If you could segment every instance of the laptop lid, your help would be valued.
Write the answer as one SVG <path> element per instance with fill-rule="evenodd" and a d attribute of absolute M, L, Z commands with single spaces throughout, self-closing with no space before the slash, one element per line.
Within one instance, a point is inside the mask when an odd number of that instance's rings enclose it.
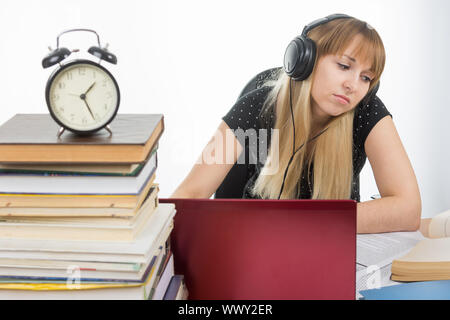
<path fill-rule="evenodd" d="M 244 199 L 158 199 L 162 203 L 174 203 L 177 211 L 174 220 L 174 229 L 171 236 L 171 244 L 174 256 L 175 273 L 184 275 L 190 299 L 203 299 L 207 300 L 228 299 L 355 299 L 356 251 L 356 202 L 351 200 L 266 200 Z"/>

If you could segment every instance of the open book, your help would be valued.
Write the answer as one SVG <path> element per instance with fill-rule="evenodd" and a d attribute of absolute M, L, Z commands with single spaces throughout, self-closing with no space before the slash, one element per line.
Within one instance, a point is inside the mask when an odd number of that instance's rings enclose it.
<path fill-rule="evenodd" d="M 405 255 L 393 261 L 391 271 L 392 275 L 391 279 L 395 281 L 417 281 L 440 280 L 450 280 L 450 209 L 432 218 L 429 227 L 429 238 L 419 242 Z"/>

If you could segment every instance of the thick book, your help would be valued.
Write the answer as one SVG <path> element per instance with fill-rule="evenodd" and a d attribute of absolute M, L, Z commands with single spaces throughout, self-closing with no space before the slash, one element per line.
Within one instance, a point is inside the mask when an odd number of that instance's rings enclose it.
<path fill-rule="evenodd" d="M 105 130 L 101 130 L 91 135 L 82 136 L 69 132 L 65 132 L 58 139 L 57 135 L 59 128 L 49 114 L 17 114 L 0 127 L 0 163 L 139 163 L 144 161 L 153 147 L 158 141 L 164 130 L 164 120 L 162 114 L 118 114 L 111 124 L 112 136 Z"/>
<path fill-rule="evenodd" d="M 0 175 L 0 194 L 73 194 L 86 195 L 137 194 L 141 192 L 152 175 L 156 171 L 157 165 L 157 154 L 156 149 L 149 159 L 145 164 L 140 174 L 135 177 L 131 176 L 111 176 L 77 175 L 51 175 L 51 176 L 39 174 L 4 174 Z"/>
<path fill-rule="evenodd" d="M 432 281 L 422 282 L 406 283 L 374 289 L 366 290 L 360 292 L 364 300 L 450 300 L 450 280 L 444 280 L 440 281 Z"/>
<path fill-rule="evenodd" d="M 119 299 L 146 300 L 150 298 L 150 294 L 152 289 L 158 281 L 156 274 L 157 271 L 164 262 L 165 253 L 165 249 L 162 244 L 158 249 L 157 253 L 153 257 L 148 265 L 142 280 L 137 282 L 129 282 L 125 281 L 121 282 L 95 281 L 77 281 L 77 279 L 45 281 L 19 280 L 9 279 L 5 282 L 0 282 L 0 299 L 40 300 L 47 299 L 55 300 L 76 299 L 81 299 L 85 300 L 90 299 L 102 300 L 107 299 Z"/>
<path fill-rule="evenodd" d="M 59 241 L 38 239 L 0 239 L 0 257 L 4 258 L 27 259 L 56 260 L 87 261 L 110 262 L 141 263 L 146 263 L 152 254 L 151 245 L 160 238 L 167 238 L 173 227 L 173 218 L 176 212 L 174 205 L 170 204 L 159 203 L 157 208 L 134 241 L 128 242 L 106 241 L 75 241 L 63 240 Z"/>
<path fill-rule="evenodd" d="M 129 226 L 133 225 L 140 215 L 142 205 L 147 201 L 152 202 L 154 207 L 158 206 L 159 185 L 154 183 L 140 206 L 135 209 L 119 208 L 0 208 L 0 222 L 36 224 L 74 224 L 82 226 L 98 225 L 105 226 Z M 10 213 L 4 216 L 5 211 Z"/>
<path fill-rule="evenodd" d="M 79 260 L 81 264 L 70 265 L 68 261 L 52 259 L 44 260 L 39 260 L 17 259 L 12 263 L 4 260 L 0 267 L 0 278 L 9 278 L 41 280 L 41 284 L 48 280 L 67 280 L 73 277 L 68 272 L 68 268 L 72 266 L 79 268 L 78 278 L 82 281 L 97 281 L 138 282 L 144 281 L 147 276 L 152 259 L 161 246 L 165 245 L 173 227 L 172 223 L 158 224 L 157 214 L 166 214 L 165 218 L 173 219 L 173 215 L 169 212 L 170 208 L 166 208 L 165 212 L 161 212 L 157 213 L 147 222 L 157 228 L 153 233 L 153 239 L 145 244 L 148 254 L 145 260 L 138 268 L 126 270 L 111 270 L 111 266 L 104 266 L 106 261 L 102 260 L 94 262 L 89 259 L 83 260 Z M 103 241 L 90 241 L 91 246 L 94 246 Z M 81 268 L 83 264 L 88 268 Z M 89 241 L 79 241 L 82 242 L 89 242 Z M 115 263 L 118 261 L 111 261 Z"/>
<path fill-rule="evenodd" d="M 127 270 L 121 269 L 120 270 L 109 268 L 105 268 L 103 262 L 89 263 L 84 261 L 70 266 L 62 261 L 56 261 L 48 260 L 47 263 L 38 265 L 29 265 L 24 263 L 20 263 L 13 265 L 0 266 L 0 278 L 15 278 L 19 280 L 38 280 L 38 283 L 45 283 L 49 280 L 54 280 L 69 281 L 75 276 L 82 282 L 90 282 L 94 281 L 99 282 L 144 282 L 159 256 L 158 252 L 162 250 L 162 246 L 156 246 L 152 251 L 152 258 L 141 264 L 136 268 Z M 88 264 L 87 269 L 82 266 Z M 167 239 L 161 239 L 162 243 Z"/>
<path fill-rule="evenodd" d="M 0 238 L 25 239 L 74 240 L 93 241 L 97 240 L 102 241 L 132 241 L 144 227 L 147 221 L 155 211 L 157 206 L 156 195 L 154 188 L 132 219 L 126 219 L 118 217 L 114 218 L 94 218 L 89 217 L 68 219 L 66 218 L 40 219 L 36 218 L 32 219 L 20 218 L 0 218 Z M 2 260 L 0 257 L 0 266 Z"/>
<path fill-rule="evenodd" d="M 49 175 L 88 175 L 123 176 L 137 176 L 140 172 L 152 154 L 157 151 L 159 146 L 157 142 L 145 161 L 140 163 L 107 164 L 101 163 L 88 163 L 84 164 L 70 163 L 53 163 L 49 164 L 45 163 L 44 164 L 28 163 L 23 164 L 21 163 L 0 163 L 0 174 L 26 174 Z"/>
<path fill-rule="evenodd" d="M 429 226 L 429 238 L 421 241 L 407 253 L 403 256 L 393 261 L 391 269 L 392 274 L 391 279 L 395 281 L 417 281 L 440 280 L 450 280 L 450 209 L 434 217 Z"/>
<path fill-rule="evenodd" d="M 132 163 L 114 164 L 92 163 L 81 164 L 71 163 L 63 163 L 41 164 L 31 163 L 27 164 L 15 163 L 0 163 L 0 175 L 4 174 L 27 175 L 31 174 L 38 175 L 55 176 L 66 175 L 75 176 L 79 175 L 98 176 L 130 176 L 134 177 L 138 176 L 146 163 L 157 150 L 159 146 L 157 143 L 149 154 L 147 158 L 144 162 L 134 164 Z"/>
<path fill-rule="evenodd" d="M 71 208 L 84 208 L 87 210 L 77 210 L 76 213 L 80 215 L 107 215 L 111 216 L 120 215 L 134 215 L 137 209 L 142 203 L 153 184 L 155 177 L 155 171 L 148 179 L 141 192 L 134 194 L 59 194 L 55 193 L 51 194 L 39 193 L 0 193 L 0 215 L 7 216 L 73 216 L 74 212 Z M 107 208 L 112 209 L 111 211 L 106 211 L 102 208 Z M 129 210 L 121 210 L 115 211 L 114 209 L 131 209 Z M 61 208 L 69 208 L 69 210 L 61 210 Z M 94 210 L 98 208 L 103 210 Z"/>

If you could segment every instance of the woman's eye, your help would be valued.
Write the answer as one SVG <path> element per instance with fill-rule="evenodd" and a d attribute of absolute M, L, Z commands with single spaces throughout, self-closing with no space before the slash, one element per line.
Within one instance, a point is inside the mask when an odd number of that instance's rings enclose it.
<path fill-rule="evenodd" d="M 350 67 L 349 66 L 344 64 L 338 63 L 339 68 L 343 69 L 344 70 L 348 70 Z"/>
<path fill-rule="evenodd" d="M 372 79 L 366 76 L 362 76 L 363 80 L 363 81 L 367 82 L 371 82 L 372 80 Z"/>

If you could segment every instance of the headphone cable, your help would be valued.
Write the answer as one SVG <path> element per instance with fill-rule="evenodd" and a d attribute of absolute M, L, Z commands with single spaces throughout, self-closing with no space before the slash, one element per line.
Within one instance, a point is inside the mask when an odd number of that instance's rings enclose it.
<path fill-rule="evenodd" d="M 292 78 L 290 78 L 289 83 L 289 98 L 290 104 L 291 116 L 293 127 L 293 135 L 294 133 L 293 140 L 293 148 L 292 155 L 285 170 L 282 184 L 278 198 L 279 201 L 281 196 L 281 195 L 284 188 L 284 185 L 287 173 L 294 156 L 305 144 L 306 143 L 304 143 L 297 148 L 297 150 L 295 150 L 295 124 L 293 112 L 292 101 L 292 92 L 291 88 Z M 311 142 L 325 132 L 328 128 L 329 127 L 327 127 L 318 134 L 306 142 Z"/>

